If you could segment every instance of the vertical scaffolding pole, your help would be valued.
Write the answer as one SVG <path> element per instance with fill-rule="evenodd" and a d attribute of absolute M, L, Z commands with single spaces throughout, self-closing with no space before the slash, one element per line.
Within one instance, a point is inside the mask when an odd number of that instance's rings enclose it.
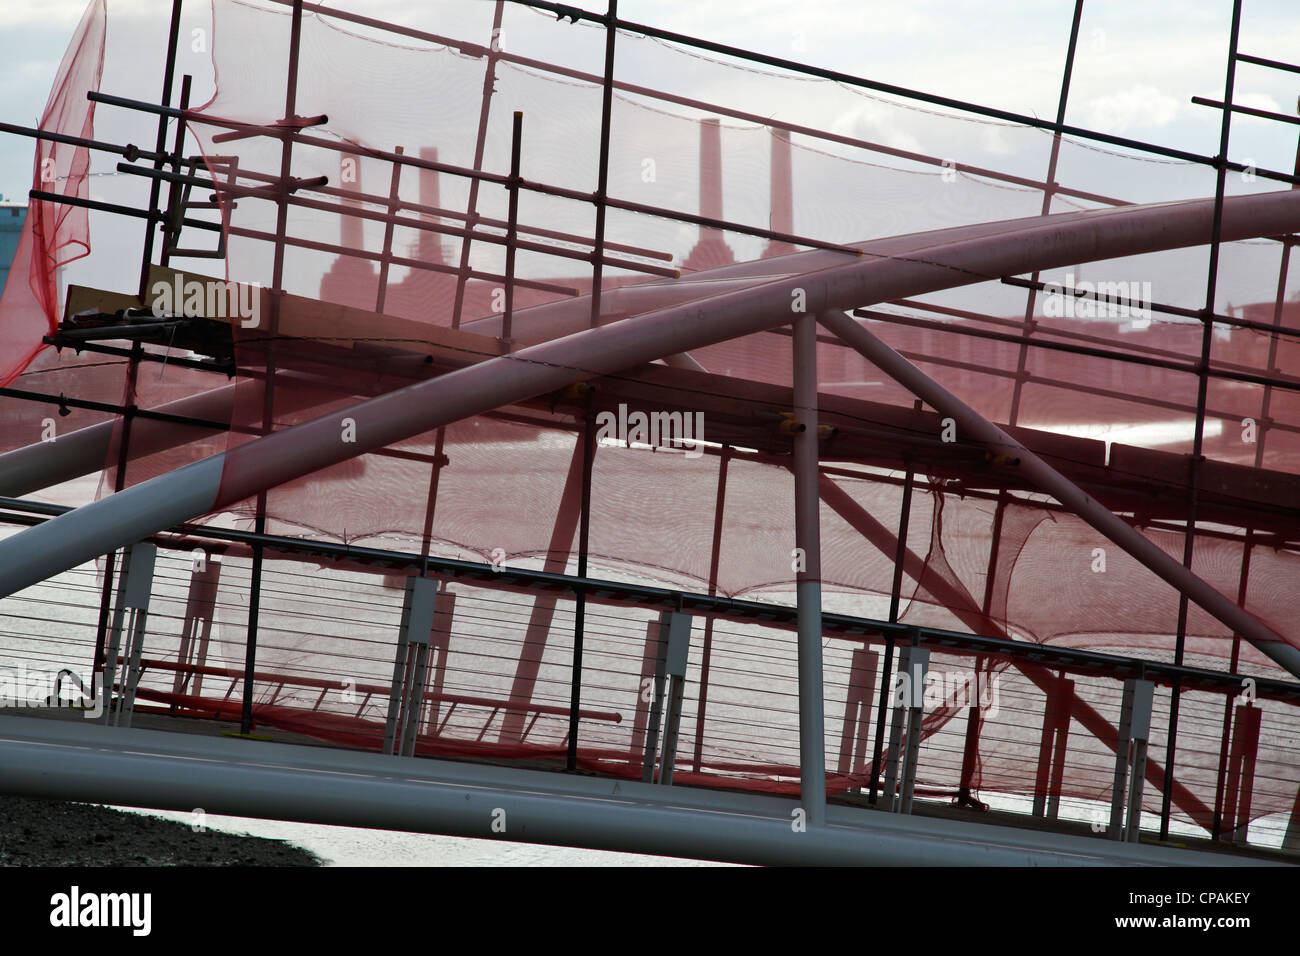
<path fill-rule="evenodd" d="M 693 758 L 693 770 L 698 773 L 701 768 L 710 672 L 714 619 L 711 615 L 705 619 L 700 682 L 697 705 L 696 729 Z M 715 503 L 714 524 L 710 563 L 708 594 L 712 596 L 716 595 L 721 556 L 720 549 L 725 507 L 727 476 L 731 452 L 729 447 L 724 447 L 720 453 L 718 482 Z"/>
<path fill-rule="evenodd" d="M 810 826 L 824 823 L 826 797 L 824 739 L 820 549 L 820 524 L 817 368 L 817 317 L 805 314 L 793 323 L 794 376 L 793 393 L 797 429 L 794 438 L 795 516 L 796 545 L 803 558 L 802 570 L 796 575 L 797 605 L 801 802 Z"/>
<path fill-rule="evenodd" d="M 577 758 L 585 628 L 586 591 L 580 584 L 576 589 L 573 659 L 566 768 L 570 771 L 577 770 Z M 579 551 L 577 572 L 579 578 L 586 578 L 588 565 L 592 475 L 595 451 L 595 432 L 593 408 L 589 392 L 582 436 L 582 480 L 578 536 Z"/>
<path fill-rule="evenodd" d="M 136 402 L 139 366 L 144 354 L 141 341 L 133 341 L 128 361 L 126 405 L 121 426 L 114 480 L 114 493 L 125 488 L 125 476 L 129 458 L 129 445 L 137 407 Z M 179 229 L 180 210 L 178 206 L 180 187 L 174 183 L 169 191 L 166 217 L 163 221 L 167 234 L 159 260 L 163 266 L 168 264 L 173 229 Z M 181 0 L 174 1 L 163 95 L 164 105 L 170 105 Z M 98 666 L 112 587 L 114 552 L 106 556 L 104 587 L 101 598 L 100 635 L 97 640 L 96 663 L 92 671 L 92 681 Z M 139 299 L 142 305 L 146 302 L 147 283 L 157 223 L 151 219 L 146 231 L 145 248 L 142 254 L 142 273 Z M 177 121 L 172 158 L 173 171 L 180 173 L 186 125 L 182 115 Z M 182 111 L 188 108 L 191 86 L 191 75 L 183 76 L 179 105 Z M 157 210 L 161 181 L 154 178 L 151 185 L 149 210 Z M 157 142 L 160 153 L 166 142 L 167 121 L 166 116 L 160 116 Z M 161 158 L 155 161 L 155 169 L 161 169 L 165 162 Z"/>
<path fill-rule="evenodd" d="M 485 57 L 485 69 L 473 165 L 475 171 L 482 170 L 492 94 L 495 90 L 496 64 L 501 45 L 500 39 L 504 0 L 496 0 L 493 17 L 492 35 Z M 471 242 L 469 236 L 477 220 L 477 201 L 481 180 L 477 177 L 470 177 L 465 222 L 466 236 L 462 239 L 459 265 L 456 275 L 456 285 L 451 322 L 452 329 L 458 329 L 461 323 L 469 265 Z M 431 550 L 432 530 L 441 471 L 447 460 L 444 454 L 445 440 L 445 428 L 439 426 L 435 435 L 435 459 L 431 472 L 422 542 L 424 562 L 423 571 L 428 574 L 428 558 Z"/>
<path fill-rule="evenodd" d="M 617 0 L 609 0 L 605 21 L 606 37 L 602 97 L 602 117 L 597 189 L 595 195 L 595 221 L 594 242 L 591 258 L 593 266 L 593 280 L 591 298 L 590 326 L 594 328 L 599 324 L 602 292 L 607 190 L 610 143 L 615 45 L 617 34 Z"/>
<path fill-rule="evenodd" d="M 1076 0 L 1059 93 L 1056 123 L 1063 126 L 1067 108 L 1084 0 Z M 1042 216 L 1050 214 L 1052 202 L 1056 189 L 1056 175 L 1059 159 L 1061 137 L 1059 133 L 1053 133 L 1046 178 L 1043 185 Z M 1028 344 L 1023 342 L 1019 347 L 1017 366 L 1008 423 L 1015 426 L 1018 422 L 1018 416 L 1026 372 Z M 1036 324 L 1033 317 L 1038 290 L 1030 289 L 1027 294 L 1026 309 L 1023 325 L 1026 338 L 1033 333 Z M 1036 282 L 1040 281 L 1040 272 L 1036 271 L 1031 274 L 1031 281 Z M 999 517 L 1003 506 L 999 501 Z"/>
<path fill-rule="evenodd" d="M 1204 427 L 1206 414 L 1209 364 L 1211 355 L 1223 208 L 1225 192 L 1228 154 L 1241 8 L 1240 0 L 1234 0 L 1233 6 L 1216 172 L 1215 200 L 1207 275 L 1205 306 L 1202 318 L 1202 336 L 1198 374 L 1198 390 L 1192 454 L 1190 460 L 1187 521 L 1184 538 L 1183 565 L 1190 570 L 1193 563 L 1201 466 L 1203 462 Z M 1169 784 L 1164 789 L 1161 809 L 1160 840 L 1168 839 L 1182 682 L 1179 676 L 1172 682 L 1165 765 Z M 1189 599 L 1183 591 L 1179 598 L 1174 664 L 1182 665 L 1184 658 Z"/>
<path fill-rule="evenodd" d="M 170 106 L 174 77 L 183 0 L 172 0 L 171 15 L 161 97 L 160 102 L 165 106 Z M 158 221 L 149 219 L 146 226 L 139 284 L 139 297 L 143 305 L 148 288 L 148 281 Z M 167 117 L 160 114 L 154 153 L 162 154 L 166 146 Z M 162 179 L 152 176 L 148 209 L 152 212 L 158 208 Z M 165 164 L 161 155 L 154 162 L 154 170 L 161 170 Z"/>
<path fill-rule="evenodd" d="M 869 796 L 870 803 L 875 806 L 878 795 L 878 785 L 883 754 L 885 726 L 889 696 L 889 683 L 891 676 L 895 646 L 895 638 L 892 632 L 885 637 L 885 653 L 881 668 Z M 916 473 L 909 463 L 907 468 L 900 511 L 899 526 L 896 542 L 889 614 L 890 623 L 897 623 L 901 600 L 901 590 L 909 527 L 911 504 Z M 922 402 L 915 400 L 913 408 L 919 410 Z"/>
<path fill-rule="evenodd" d="M 281 160 L 277 198 L 277 213 L 271 284 L 264 385 L 262 434 L 267 435 L 273 431 L 275 362 L 273 344 L 277 336 L 282 296 L 285 239 L 287 231 L 288 201 L 294 132 L 292 122 L 296 114 L 297 83 L 303 9 L 301 0 L 293 0 L 284 115 L 286 127 L 282 134 Z M 264 547 L 261 543 L 254 543 L 250 579 L 249 606 L 241 715 L 241 733 L 250 734 L 253 728 L 253 698 Z M 268 495 L 265 489 L 256 496 L 255 534 L 265 534 Z"/>
<path fill-rule="evenodd" d="M 135 390 L 141 347 L 136 341 L 128 361 L 128 401 L 123 420 L 114 485 L 114 492 L 123 490 L 131 424 L 135 406 Z M 104 661 L 104 649 L 108 628 L 117 551 L 111 551 L 106 555 L 92 676 L 92 697 L 94 693 L 94 682 Z M 183 0 L 172 0 L 172 5 L 160 103 L 170 107 L 173 86 Z M 138 293 L 141 304 L 145 302 L 158 222 L 150 218 L 145 228 Z M 166 146 L 167 117 L 159 115 L 154 153 L 160 154 L 154 163 L 155 170 L 161 170 L 165 162 L 161 156 Z M 162 179 L 152 178 L 148 211 L 157 210 Z M 111 694 L 111 686 L 105 689 L 105 695 Z"/>
<path fill-rule="evenodd" d="M 382 314 L 386 303 L 387 289 L 395 227 L 391 217 L 395 216 L 400 210 L 399 193 L 400 180 L 403 164 L 399 162 L 393 162 L 390 183 L 389 201 L 386 207 L 386 212 L 390 218 L 386 221 L 377 285 L 375 311 Z M 404 146 L 396 145 L 393 152 L 399 156 L 404 155 Z"/>
<path fill-rule="evenodd" d="M 502 345 L 506 353 L 512 351 L 512 323 L 514 307 L 514 295 L 519 191 L 523 111 L 514 111 L 512 121 L 511 159 L 508 207 L 508 222 L 505 240 L 506 248 L 504 312 L 502 321 L 501 336 Z"/>
<path fill-rule="evenodd" d="M 958 800 L 963 803 L 970 802 L 971 783 L 978 758 L 979 737 L 982 723 L 977 701 L 969 712 L 965 748 Z M 1064 124 L 1067 109 L 1084 1 L 1076 0 L 1059 91 L 1056 124 Z M 983 605 L 984 616 L 989 614 L 996 581 L 996 573 L 1005 513 L 1008 501 L 1005 489 L 999 492 L 994 518 L 988 570 Z M 1061 136 L 1056 132 L 1052 138 L 1046 175 L 1043 186 L 1042 215 L 1049 216 L 1057 185 L 1056 178 L 1060 152 Z M 1027 371 L 1028 342 L 1023 340 L 1019 348 L 1008 422 L 1012 426 L 1017 424 Z M 1026 339 L 1033 334 L 1036 324 L 1034 317 L 1037 290 L 1031 288 L 1027 294 L 1022 333 Z M 1031 274 L 1031 281 L 1037 283 L 1042 275 L 1036 271 Z"/>
<path fill-rule="evenodd" d="M 1222 805 L 1226 781 L 1229 741 L 1233 718 L 1233 695 L 1225 695 L 1212 839 L 1219 840 L 1222 828 Z M 1292 245 L 1291 241 L 1282 241 L 1278 277 L 1272 317 L 1274 326 L 1281 326 L 1283 322 Z M 1270 433 L 1270 417 L 1273 387 L 1266 383 L 1263 387 L 1259 417 L 1257 422 L 1258 432 L 1254 460 L 1254 468 L 1263 468 L 1266 441 Z M 1248 592 L 1251 557 L 1254 544 L 1254 530 L 1247 529 L 1243 546 L 1237 603 L 1244 608 Z M 1280 335 L 1275 333 L 1270 338 L 1264 368 L 1270 372 L 1275 369 Z M 1237 674 L 1242 636 L 1234 630 L 1229 673 Z M 1298 136 L 1293 170 L 1300 177 L 1300 136 Z M 1300 188 L 1293 183 L 1292 189 Z M 1288 839 L 1292 833 L 1288 828 Z"/>
<path fill-rule="evenodd" d="M 504 5 L 504 0 L 497 0 L 494 11 L 491 42 L 485 55 L 485 71 L 473 166 L 476 172 L 482 172 L 483 160 L 492 94 L 495 90 L 496 64 L 501 45 L 500 36 Z M 454 330 L 460 328 L 469 266 L 471 243 L 468 233 L 472 231 L 478 218 L 477 201 L 480 185 L 479 178 L 471 176 L 466 210 L 465 229 L 467 234 L 462 240 L 451 326 Z"/>

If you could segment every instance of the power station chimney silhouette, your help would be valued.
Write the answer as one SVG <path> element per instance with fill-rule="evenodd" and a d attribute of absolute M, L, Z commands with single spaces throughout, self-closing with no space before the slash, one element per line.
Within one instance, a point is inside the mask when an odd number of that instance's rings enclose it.
<path fill-rule="evenodd" d="M 420 231 L 417 241 L 416 258 L 421 261 L 437 264 L 445 264 L 445 257 L 440 233 L 429 231 Z M 419 201 L 422 206 L 440 208 L 439 175 L 437 171 L 421 168 L 419 172 Z M 421 147 L 419 154 L 422 161 L 438 162 L 438 151 L 436 147 Z M 436 216 L 421 212 L 420 219 L 434 223 L 440 221 Z"/>
<path fill-rule="evenodd" d="M 457 284 L 456 277 L 448 272 L 416 268 L 409 268 L 405 277 L 399 282 L 390 282 L 384 304 L 384 313 L 440 324 L 450 324 Z M 409 231 L 403 229 L 401 247 L 393 249 L 396 255 L 437 266 L 449 266 L 448 257 L 444 249 L 442 233 L 423 229 L 417 230 L 413 246 L 408 242 Z M 419 204 L 424 207 L 441 209 L 439 171 L 419 167 L 417 173 Z M 406 209 L 402 214 L 406 218 L 415 218 L 424 223 L 434 224 L 442 222 L 442 216 L 421 210 L 414 213 Z M 424 145 L 419 151 L 420 160 L 438 162 L 438 148 Z"/>
<path fill-rule="evenodd" d="M 720 124 L 717 118 L 705 118 L 700 125 L 700 215 L 707 218 L 722 219 L 722 189 Z M 684 268 L 694 271 L 714 268 L 734 263 L 735 259 L 720 230 L 702 225 L 699 240 L 683 263 Z"/>
<path fill-rule="evenodd" d="M 794 233 L 792 175 L 792 151 L 789 131 L 771 127 L 770 218 L 769 227 L 772 231 L 790 234 Z M 766 258 L 794 253 L 797 249 L 790 243 L 772 239 L 765 248 L 762 257 Z"/>
<path fill-rule="evenodd" d="M 376 305 L 377 285 L 377 273 L 373 262 L 352 256 L 340 255 L 334 261 L 329 270 L 322 279 L 319 297 L 323 300 L 359 309 L 374 310 Z M 363 219 L 342 213 L 340 243 L 343 248 L 353 250 L 364 250 Z M 358 156 L 344 155 L 341 159 L 339 182 L 345 191 L 361 193 L 361 163 Z M 360 208 L 360 200 L 347 196 L 342 203 L 348 207 Z"/>

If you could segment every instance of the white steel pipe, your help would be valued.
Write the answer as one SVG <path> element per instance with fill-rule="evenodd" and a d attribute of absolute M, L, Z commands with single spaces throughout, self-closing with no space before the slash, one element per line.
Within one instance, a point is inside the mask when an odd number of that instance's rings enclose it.
<path fill-rule="evenodd" d="M 0 496 L 21 497 L 105 468 L 119 422 L 115 419 L 85 427 L 0 454 Z M 257 401 L 260 408 L 262 390 L 260 380 L 244 380 L 235 384 L 223 386 L 154 407 L 150 411 L 181 417 L 207 420 L 220 427 L 169 421 L 139 415 L 133 419 L 128 447 L 128 462 L 226 432 L 238 403 Z M 277 397 L 277 411 L 297 411 L 319 404 L 319 393 L 309 388 L 283 389 Z"/>
<path fill-rule="evenodd" d="M 797 624 L 801 801 L 809 825 L 821 825 L 825 820 L 826 801 L 821 582 L 817 351 L 817 321 L 812 315 L 803 315 L 793 323 L 793 390 L 795 431 L 793 459 L 795 486 L 795 517 Z"/>
<path fill-rule="evenodd" d="M 917 235 L 908 247 L 880 259 L 868 254 L 811 274 L 780 279 L 576 333 L 394 391 L 261 438 L 65 514 L 0 541 L 0 598 L 169 526 L 223 508 L 279 484 L 464 418 L 559 389 L 573 382 L 622 371 L 660 358 L 790 323 L 796 302 L 809 314 L 866 305 L 1020 273 L 1204 243 L 1211 239 L 1215 201 L 1199 200 L 1013 221 L 954 240 L 944 231 Z M 1300 190 L 1228 198 L 1223 204 L 1221 235 L 1223 241 L 1287 234 L 1300 228 Z"/>
<path fill-rule="evenodd" d="M 0 793 L 185 811 L 201 807 L 208 813 L 495 839 L 757 864 L 814 865 L 968 866 L 1262 865 L 1253 859 L 1071 835 L 923 817 L 900 817 L 860 808 L 830 807 L 826 826 L 800 830 L 791 825 L 797 803 L 784 797 L 653 786 L 623 779 L 584 778 L 537 771 L 272 743 L 262 743 L 32 718 L 0 717 Z"/>

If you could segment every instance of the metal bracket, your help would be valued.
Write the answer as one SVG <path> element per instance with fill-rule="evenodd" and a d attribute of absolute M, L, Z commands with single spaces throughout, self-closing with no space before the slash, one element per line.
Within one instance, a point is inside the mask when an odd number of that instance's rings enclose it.
<path fill-rule="evenodd" d="M 394 671 L 391 685 L 383 753 L 409 756 L 413 754 L 416 734 L 421 722 L 428 671 L 428 661 L 438 583 L 434 578 L 411 576 L 407 580 L 404 592 L 404 601 L 395 656 Z"/>
<path fill-rule="evenodd" d="M 137 542 L 126 549 L 120 573 L 117 598 L 105 660 L 105 697 L 110 700 L 103 717 L 105 724 L 118 726 L 131 724 L 141 667 L 140 662 L 150 603 L 157 547 L 148 542 Z M 117 707 L 110 705 L 115 682 L 119 653 L 123 653 L 125 664 Z M 126 646 L 122 647 L 124 632 L 126 636 Z"/>
<path fill-rule="evenodd" d="M 643 782 L 654 783 L 658 766 L 658 783 L 671 786 L 674 771 L 693 618 L 681 612 L 666 611 L 660 614 L 658 652 L 654 676 L 654 695 L 651 708 L 643 766 Z M 662 753 L 659 746 L 661 717 L 664 725 Z M 666 702 L 667 714 L 663 716 Z"/>
<path fill-rule="evenodd" d="M 884 791 L 888 809 L 892 812 L 907 814 L 911 813 L 924 707 L 924 692 L 929 663 L 930 653 L 928 649 L 906 644 L 900 649 L 898 669 L 891 701 L 893 712 L 887 761 Z"/>
<path fill-rule="evenodd" d="M 1112 793 L 1111 815 L 1108 835 L 1110 839 L 1128 842 L 1136 841 L 1140 827 L 1141 807 L 1154 695 L 1154 683 L 1146 680 L 1130 679 L 1125 681 L 1116 753 L 1116 761 Z"/>

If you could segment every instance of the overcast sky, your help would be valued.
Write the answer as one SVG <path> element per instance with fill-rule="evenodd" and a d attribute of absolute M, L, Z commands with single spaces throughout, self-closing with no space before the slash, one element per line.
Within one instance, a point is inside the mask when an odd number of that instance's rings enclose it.
<path fill-rule="evenodd" d="M 909 0 L 905 3 L 876 0 L 721 0 L 621 0 L 621 17 L 899 85 L 1045 118 L 1055 115 L 1073 0 Z M 1068 123 L 1208 154 L 1218 150 L 1218 113 L 1190 103 L 1191 95 L 1221 96 L 1231 4 L 1228 0 L 1086 0 L 1067 118 Z M 653 75 L 630 49 L 620 61 L 620 77 L 879 142 L 1041 177 L 1038 153 L 999 147 L 997 130 L 971 126 L 984 140 L 958 144 L 947 140 L 947 126 L 860 98 L 826 95 L 825 84 L 782 83 L 769 101 L 745 102 L 746 89 L 691 86 L 693 74 Z M 85 7 L 83 0 L 52 0 L 40 6 L 16 0 L 0 0 L 0 27 L 6 40 L 0 75 L 0 119 L 32 124 L 38 117 L 69 38 Z M 1117 176 L 1104 155 L 1076 153 L 1075 167 L 1063 160 L 1062 181 L 1122 198 L 1146 201 L 1212 193 L 1212 178 L 1154 164 Z M 504 47 L 597 70 L 601 51 L 597 28 L 550 24 L 549 18 L 511 9 Z M 1293 0 L 1248 0 L 1244 5 L 1241 51 L 1300 63 L 1300 14 Z M 1278 169 L 1292 168 L 1297 135 L 1279 124 L 1246 118 L 1234 122 L 1231 157 Z M 454 33 L 464 0 L 449 5 L 427 0 L 337 0 L 346 9 L 442 33 Z M 169 0 L 110 0 L 109 47 L 165 31 Z M 1297 76 L 1245 65 L 1238 72 L 1236 100 L 1267 109 L 1295 113 Z M 32 143 L 19 137 L 0 136 L 0 194 L 21 198 L 30 184 Z M 149 99 L 159 95 L 161 51 L 149 51 L 113 75 L 113 89 Z M 95 194 L 110 196 L 117 180 L 92 180 Z M 208 7 L 204 0 L 186 0 L 186 14 L 197 17 Z M 725 215 L 740 218 L 729 195 Z M 1168 289 L 1165 300 L 1179 301 L 1178 289 Z M 479 0 L 485 17 L 491 11 L 491 0 Z M 995 219 L 1027 214 L 1010 210 Z M 868 235 L 835 236 L 843 242 Z M 207 97 L 200 84 L 195 103 Z M 801 212 L 814 198 L 804 194 Z"/>
<path fill-rule="evenodd" d="M 619 13 L 626 18 L 920 89 L 1048 117 L 1054 113 L 1073 2 L 1069 0 L 909 0 L 905 3 L 870 0 L 720 0 L 622 0 Z M 1231 4 L 1226 0 L 1087 0 L 1069 115 L 1070 122 L 1205 150 L 1213 147 L 1217 122 L 1212 112 L 1189 102 L 1191 94 L 1220 94 Z M 0 119 L 30 123 L 38 116 L 71 32 L 86 5 L 80 0 L 0 0 L 0 30 L 5 38 L 0 74 Z M 1300 13 L 1292 0 L 1249 0 L 1244 5 L 1242 50 L 1300 62 Z M 1238 99 L 1293 113 L 1298 85 L 1292 77 L 1244 66 L 1239 74 Z M 426 0 L 337 0 L 342 8 L 437 29 L 439 3 Z M 28 187 L 30 143 L 6 136 L 0 146 L 0 193 L 19 196 Z M 1279 144 L 1275 126 L 1263 137 L 1253 123 L 1242 123 L 1234 139 L 1234 155 L 1281 162 L 1295 141 Z M 167 0 L 122 0 L 112 3 L 113 24 L 138 11 L 166 21 Z"/>

